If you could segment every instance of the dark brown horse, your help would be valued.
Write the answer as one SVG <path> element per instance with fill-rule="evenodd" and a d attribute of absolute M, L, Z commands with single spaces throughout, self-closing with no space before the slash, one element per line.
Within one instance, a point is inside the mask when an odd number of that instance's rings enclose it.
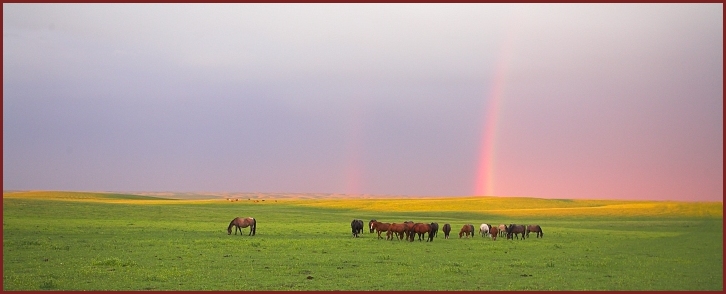
<path fill-rule="evenodd" d="M 530 232 L 534 232 L 536 233 L 536 237 L 543 237 L 543 233 L 541 227 L 538 225 L 529 225 L 527 226 L 526 235 L 528 239 L 529 237 Z"/>
<path fill-rule="evenodd" d="M 357 238 L 363 231 L 363 221 L 359 219 L 355 219 L 351 222 L 351 226 L 353 237 Z"/>
<path fill-rule="evenodd" d="M 390 224 L 391 223 L 382 223 L 377 221 L 373 221 L 371 225 L 371 226 L 377 233 L 378 239 L 382 239 L 381 234 L 382 232 L 386 232 L 389 230 Z"/>
<path fill-rule="evenodd" d="M 496 227 L 491 227 L 490 233 L 492 238 L 492 240 L 496 241 L 496 239 L 498 235 L 498 228 Z"/>
<path fill-rule="evenodd" d="M 372 225 L 375 221 L 376 223 L 376 219 L 371 219 L 369 222 L 369 227 L 370 233 L 374 233 L 374 227 L 373 229 Z"/>
<path fill-rule="evenodd" d="M 433 236 L 432 238 L 437 236 L 438 231 L 439 227 L 438 223 L 434 222 L 433 222 L 429 225 L 431 225 L 431 229 Z"/>
<path fill-rule="evenodd" d="M 237 231 L 239 231 L 241 236 L 243 233 L 242 228 L 250 227 L 250 231 L 248 235 L 255 235 L 256 233 L 256 221 L 254 218 L 250 217 L 243 218 L 239 217 L 235 217 L 230 223 L 227 229 L 229 236 L 232 232 L 232 227 L 235 226 L 235 236 L 237 233 Z"/>
<path fill-rule="evenodd" d="M 507 229 L 507 239 L 512 239 L 516 236 L 518 240 L 519 238 L 518 234 L 521 234 L 523 241 L 525 238 L 525 233 L 526 229 L 525 225 L 520 225 L 510 224 L 510 225 Z"/>
<path fill-rule="evenodd" d="M 451 231 L 451 225 L 447 223 L 445 223 L 442 229 L 445 235 L 445 239 L 447 239 L 449 238 L 449 234 Z"/>
<path fill-rule="evenodd" d="M 473 237 L 475 231 L 474 230 L 474 226 L 471 224 L 465 224 L 461 229 L 459 235 L 460 238 L 462 238 L 462 236 L 467 236 L 465 237 L 469 238 L 469 236 Z"/>
<path fill-rule="evenodd" d="M 421 223 L 417 223 L 413 225 L 413 232 L 410 236 L 410 241 L 413 242 L 414 240 L 414 235 L 418 235 L 419 242 L 420 241 L 422 241 L 422 236 L 427 233 L 428 233 L 428 235 L 427 242 L 432 241 L 433 241 L 433 237 L 432 233 L 431 226 L 430 224 Z"/>

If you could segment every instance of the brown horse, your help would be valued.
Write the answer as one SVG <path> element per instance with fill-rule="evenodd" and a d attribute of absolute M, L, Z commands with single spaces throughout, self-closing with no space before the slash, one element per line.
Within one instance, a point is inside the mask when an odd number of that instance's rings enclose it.
<path fill-rule="evenodd" d="M 498 228 L 496 227 L 491 227 L 490 233 L 492 238 L 492 240 L 496 241 L 496 240 L 498 233 Z"/>
<path fill-rule="evenodd" d="M 370 233 L 373 233 L 374 232 L 374 228 L 372 226 L 373 223 L 376 222 L 376 219 L 371 219 L 369 222 L 369 227 Z"/>
<path fill-rule="evenodd" d="M 243 233 L 242 228 L 250 227 L 250 231 L 248 235 L 255 235 L 256 233 L 256 221 L 254 218 L 250 217 L 243 218 L 239 217 L 235 217 L 230 223 L 227 229 L 229 236 L 232 232 L 232 227 L 235 226 L 235 236 L 237 233 L 237 231 L 239 231 L 241 236 Z"/>
<path fill-rule="evenodd" d="M 389 229 L 387 235 L 387 240 L 388 238 L 388 234 L 393 234 L 395 233 L 399 241 L 400 240 L 404 238 L 405 230 L 406 229 L 405 224 L 400 224 L 392 223 L 389 227 Z M 392 237 L 391 240 L 393 239 Z"/>
<path fill-rule="evenodd" d="M 405 239 L 410 239 L 411 237 L 414 233 L 413 231 L 414 223 L 413 221 L 405 221 L 404 223 L 404 227 Z"/>
<path fill-rule="evenodd" d="M 427 242 L 432 241 L 433 241 L 433 236 L 431 226 L 430 224 L 421 223 L 417 223 L 413 225 L 413 232 L 410 236 L 410 241 L 413 242 L 414 240 L 414 235 L 418 233 L 418 237 L 419 241 L 422 241 L 422 236 L 427 233 L 428 233 L 428 235 Z"/>
<path fill-rule="evenodd" d="M 386 232 L 389 230 L 390 224 L 391 223 L 382 223 L 377 221 L 373 221 L 371 225 L 371 226 L 377 233 L 378 239 L 382 239 L 381 234 L 382 232 Z"/>
<path fill-rule="evenodd" d="M 525 238 L 525 234 L 526 228 L 524 225 L 520 225 L 510 224 L 510 225 L 507 229 L 507 239 L 512 239 L 516 236 L 518 240 L 519 238 L 518 234 L 521 234 L 523 241 Z"/>
<path fill-rule="evenodd" d="M 451 230 L 451 225 L 447 223 L 445 223 L 442 229 L 444 233 L 445 237 L 445 239 L 447 239 L 449 238 L 449 234 Z"/>
<path fill-rule="evenodd" d="M 526 235 L 528 239 L 529 237 L 530 232 L 534 232 L 536 233 L 536 237 L 541 238 L 539 237 L 543 237 L 543 233 L 541 227 L 538 225 L 528 225 L 526 231 Z"/>
<path fill-rule="evenodd" d="M 475 231 L 474 230 L 474 226 L 471 224 L 465 224 L 461 229 L 459 235 L 460 238 L 462 238 L 462 236 L 467 236 L 465 237 L 469 238 L 469 236 L 473 237 Z"/>

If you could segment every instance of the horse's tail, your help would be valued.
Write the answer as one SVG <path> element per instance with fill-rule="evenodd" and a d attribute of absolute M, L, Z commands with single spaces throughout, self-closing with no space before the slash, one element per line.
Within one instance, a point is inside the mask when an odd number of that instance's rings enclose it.
<path fill-rule="evenodd" d="M 256 219 L 254 218 L 252 218 L 252 225 L 251 227 L 253 237 L 256 233 Z"/>

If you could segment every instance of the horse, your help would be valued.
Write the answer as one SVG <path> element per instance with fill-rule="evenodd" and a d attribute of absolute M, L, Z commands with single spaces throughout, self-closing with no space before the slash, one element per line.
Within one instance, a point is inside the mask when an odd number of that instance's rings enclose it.
<path fill-rule="evenodd" d="M 507 239 L 512 239 L 516 236 L 518 240 L 519 238 L 518 236 L 521 232 L 522 240 L 526 239 L 525 238 L 525 233 L 526 229 L 524 225 L 520 225 L 510 224 L 510 225 L 507 229 Z"/>
<path fill-rule="evenodd" d="M 371 223 L 372 228 L 376 230 L 378 238 L 379 239 L 381 239 L 381 232 L 386 232 L 389 230 L 390 224 L 391 223 L 382 223 L 377 221 L 373 221 L 372 225 Z"/>
<path fill-rule="evenodd" d="M 389 229 L 387 235 L 387 240 L 389 235 L 395 233 L 398 238 L 398 240 L 400 240 L 404 238 L 405 230 L 406 229 L 405 224 L 398 224 L 394 223 L 389 226 Z M 393 239 L 392 237 L 391 240 Z"/>
<path fill-rule="evenodd" d="M 418 237 L 419 241 L 422 241 L 422 236 L 427 233 L 428 233 L 428 235 L 427 242 L 432 241 L 433 241 L 433 237 L 431 227 L 429 224 L 421 223 L 415 223 L 413 227 L 413 232 L 410 236 L 410 241 L 413 242 L 414 240 L 414 235 L 418 233 Z"/>
<path fill-rule="evenodd" d="M 499 235 L 500 237 L 506 235 L 507 233 L 507 226 L 503 224 L 500 224 L 498 227 Z"/>
<path fill-rule="evenodd" d="M 436 237 L 436 236 L 438 232 L 438 227 L 439 229 L 438 223 L 434 222 L 433 221 L 430 225 L 433 233 L 433 237 L 431 238 Z"/>
<path fill-rule="evenodd" d="M 351 222 L 351 226 L 353 237 L 357 238 L 363 231 L 363 221 L 359 219 L 355 219 Z"/>
<path fill-rule="evenodd" d="M 529 238 L 529 234 L 530 232 L 534 232 L 536 233 L 536 237 L 543 237 L 543 232 L 540 226 L 538 225 L 528 225 L 526 230 L 526 234 L 527 238 Z"/>
<path fill-rule="evenodd" d="M 374 228 L 372 226 L 373 223 L 376 222 L 376 219 L 372 219 L 369 221 L 369 225 L 370 233 L 373 233 L 374 232 Z"/>
<path fill-rule="evenodd" d="M 462 236 L 466 236 L 468 239 L 470 235 L 473 237 L 474 231 L 474 226 L 470 224 L 465 224 L 461 229 L 459 235 L 460 238 L 462 238 Z"/>
<path fill-rule="evenodd" d="M 492 227 L 490 231 L 490 235 L 492 239 L 492 240 L 496 241 L 496 240 L 498 233 L 498 228 L 496 227 Z"/>
<path fill-rule="evenodd" d="M 451 225 L 447 223 L 445 223 L 442 229 L 445 235 L 445 239 L 448 239 L 451 229 Z"/>
<path fill-rule="evenodd" d="M 479 235 L 480 234 L 483 236 L 481 237 L 485 237 L 485 234 L 488 235 L 491 227 L 489 224 L 484 223 L 480 225 Z"/>
<path fill-rule="evenodd" d="M 248 235 L 250 235 L 254 236 L 256 233 L 256 221 L 254 218 L 250 217 L 243 218 L 239 217 L 235 217 L 230 223 L 227 229 L 228 233 L 228 235 L 231 235 L 233 225 L 234 227 L 235 225 L 235 236 L 237 233 L 237 231 L 239 231 L 241 236 L 243 233 L 242 228 L 250 227 L 250 231 Z"/>
<path fill-rule="evenodd" d="M 414 234 L 413 231 L 414 222 L 412 221 L 406 221 L 403 223 L 404 227 L 405 239 L 410 239 L 412 234 Z"/>

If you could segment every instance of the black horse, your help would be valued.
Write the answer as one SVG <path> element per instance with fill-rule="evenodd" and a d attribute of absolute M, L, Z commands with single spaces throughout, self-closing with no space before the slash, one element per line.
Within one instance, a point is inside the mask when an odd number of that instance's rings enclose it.
<path fill-rule="evenodd" d="M 358 219 L 354 219 L 351 223 L 351 225 L 353 237 L 356 237 L 363 232 L 363 226 L 364 224 L 362 220 Z"/>
<path fill-rule="evenodd" d="M 434 222 L 433 221 L 430 225 L 431 227 L 432 235 L 431 239 L 437 235 L 439 227 L 438 223 Z"/>
<path fill-rule="evenodd" d="M 445 239 L 448 239 L 451 229 L 451 225 L 447 223 L 445 223 L 442 229 L 445 235 Z"/>

